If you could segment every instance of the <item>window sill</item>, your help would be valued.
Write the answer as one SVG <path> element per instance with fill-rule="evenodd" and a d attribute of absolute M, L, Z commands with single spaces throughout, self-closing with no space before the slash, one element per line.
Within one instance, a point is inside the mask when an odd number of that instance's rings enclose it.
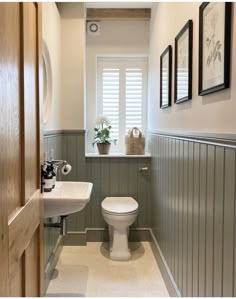
<path fill-rule="evenodd" d="M 150 153 L 146 153 L 143 155 L 127 155 L 123 153 L 111 153 L 107 155 L 101 155 L 97 153 L 86 153 L 85 156 L 85 158 L 151 158 L 151 157 Z"/>

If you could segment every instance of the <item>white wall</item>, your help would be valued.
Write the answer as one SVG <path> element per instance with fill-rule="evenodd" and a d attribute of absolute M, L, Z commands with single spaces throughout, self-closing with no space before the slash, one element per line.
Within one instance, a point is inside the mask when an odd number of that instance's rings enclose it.
<path fill-rule="evenodd" d="M 62 125 L 63 129 L 84 129 L 84 82 L 85 78 L 84 74 L 85 52 L 85 23 L 84 19 L 62 19 L 62 97 L 63 101 L 62 108 Z"/>
<path fill-rule="evenodd" d="M 62 82 L 61 86 L 62 100 L 62 112 L 61 116 L 62 126 L 63 129 L 85 129 L 84 120 L 84 116 L 85 88 L 84 89 L 85 81 L 85 24 L 84 3 L 60 3 L 59 8 L 61 16 L 61 32 L 62 36 L 61 40 L 62 58 Z"/>
<path fill-rule="evenodd" d="M 163 3 L 153 4 L 151 21 L 150 26 L 150 45 L 149 68 L 148 125 L 149 129 L 168 129 L 218 133 L 236 133 L 236 44 L 235 34 L 236 30 L 236 11 L 233 4 L 232 21 L 231 84 L 231 88 L 202 97 L 198 95 L 198 40 L 199 22 L 198 20 L 200 3 Z M 193 19 L 193 99 L 187 102 L 179 104 L 174 104 L 174 81 L 172 87 L 172 107 L 165 109 L 159 109 L 160 97 L 159 99 L 160 81 L 159 75 L 160 73 L 160 55 L 170 43 L 174 52 L 174 41 L 175 37 L 180 30 L 189 19 Z M 171 77 L 174 78 L 174 72 Z M 174 71 L 174 63 L 173 65 L 173 73 Z"/>
<path fill-rule="evenodd" d="M 52 106 L 47 124 L 43 127 L 47 130 L 54 129 L 61 129 L 61 22 L 59 13 L 56 4 L 47 2 L 49 3 L 42 3 L 42 32 L 43 38 L 47 45 L 50 54 L 52 70 Z"/>
<path fill-rule="evenodd" d="M 97 56 L 108 55 L 120 56 L 125 55 L 148 55 L 149 33 L 149 22 L 139 21 L 100 21 L 101 28 L 101 32 L 100 36 L 87 35 L 86 38 L 86 127 L 88 131 L 87 138 L 87 152 L 93 152 L 92 142 L 94 131 L 93 131 L 96 115 L 96 60 Z"/>

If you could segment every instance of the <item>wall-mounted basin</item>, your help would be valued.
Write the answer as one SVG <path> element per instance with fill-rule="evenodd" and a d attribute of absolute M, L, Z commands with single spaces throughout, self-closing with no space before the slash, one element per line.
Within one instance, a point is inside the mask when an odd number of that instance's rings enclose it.
<path fill-rule="evenodd" d="M 83 209 L 90 200 L 90 196 L 92 191 L 93 184 L 89 182 L 56 182 L 56 186 L 51 192 L 47 192 L 43 193 L 44 205 L 44 218 L 48 218 L 51 217 L 68 215 L 79 211 Z"/>

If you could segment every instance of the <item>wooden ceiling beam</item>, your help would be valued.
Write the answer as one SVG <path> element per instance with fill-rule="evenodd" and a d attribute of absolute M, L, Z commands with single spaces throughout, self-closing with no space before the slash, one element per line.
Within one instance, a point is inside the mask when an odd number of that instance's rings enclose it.
<path fill-rule="evenodd" d="M 87 11 L 87 21 L 103 21 L 101 20 L 110 21 L 128 21 L 133 20 L 138 21 L 136 20 L 145 21 L 150 20 L 151 14 L 151 9 L 147 8 L 135 9 L 104 9 L 88 8 Z"/>

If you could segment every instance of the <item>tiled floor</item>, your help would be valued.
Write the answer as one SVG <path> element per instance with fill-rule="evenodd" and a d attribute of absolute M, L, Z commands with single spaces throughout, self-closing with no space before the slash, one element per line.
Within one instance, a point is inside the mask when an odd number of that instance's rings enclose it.
<path fill-rule="evenodd" d="M 165 297 L 169 296 L 160 272 L 155 260 L 149 242 L 144 242 L 140 243 L 131 243 L 132 259 L 126 262 L 117 262 L 113 261 L 108 258 L 108 243 L 89 243 L 85 246 L 72 247 L 68 246 L 64 247 L 61 254 L 52 279 L 49 285 L 46 296 L 67 297 L 121 297 L 125 296 L 130 297 Z"/>

